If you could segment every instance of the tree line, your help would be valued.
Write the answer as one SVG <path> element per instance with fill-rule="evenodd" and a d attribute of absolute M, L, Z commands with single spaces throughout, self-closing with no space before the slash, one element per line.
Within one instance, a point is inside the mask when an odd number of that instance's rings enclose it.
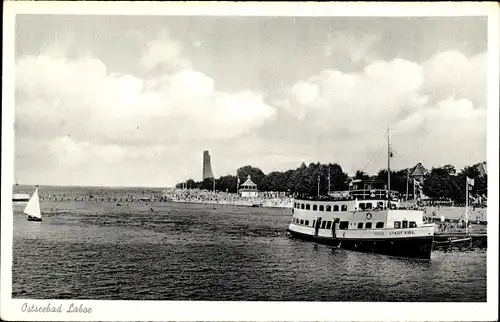
<path fill-rule="evenodd" d="M 474 186 L 471 187 L 470 194 L 472 196 L 487 196 L 487 175 L 481 176 L 477 166 L 467 166 L 458 173 L 456 169 L 453 165 L 446 165 L 442 167 L 433 168 L 425 177 L 423 184 L 423 193 L 433 200 L 450 200 L 460 204 L 465 204 L 466 193 L 466 178 L 474 179 Z"/>
<path fill-rule="evenodd" d="M 248 165 L 238 168 L 236 175 L 228 175 L 219 177 L 215 181 L 215 190 L 233 193 L 237 192 L 237 183 L 239 177 L 240 185 L 244 183 L 249 175 L 260 191 L 271 191 L 314 196 L 318 195 L 318 182 L 320 195 L 327 195 L 328 191 L 337 191 L 348 190 L 349 178 L 348 174 L 343 171 L 341 166 L 336 163 L 322 164 L 318 162 L 307 165 L 303 162 L 298 168 L 285 171 L 275 171 L 265 174 L 261 169 Z M 471 191 L 471 195 L 487 195 L 487 176 L 481 176 L 476 166 L 467 166 L 458 173 L 453 165 L 446 165 L 442 167 L 433 168 L 424 176 L 423 187 L 423 193 L 434 200 L 450 200 L 461 203 L 465 202 L 465 177 L 475 179 L 475 184 Z M 402 195 L 406 194 L 407 190 L 413 195 L 413 179 L 409 176 L 411 169 L 391 170 L 391 190 L 397 191 Z M 208 178 L 202 181 L 197 181 L 190 179 L 185 182 L 177 184 L 175 188 L 201 189 L 212 190 L 214 186 L 214 179 Z M 380 169 L 376 175 L 369 175 L 361 170 L 357 171 L 352 179 L 364 179 L 379 180 L 387 182 L 387 169 Z M 330 189 L 328 186 L 330 180 Z"/>

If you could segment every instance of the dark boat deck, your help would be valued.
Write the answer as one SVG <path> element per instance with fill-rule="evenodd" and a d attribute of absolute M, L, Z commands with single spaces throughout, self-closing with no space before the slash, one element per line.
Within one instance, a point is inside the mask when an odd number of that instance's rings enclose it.
<path fill-rule="evenodd" d="M 453 247 L 453 241 L 459 241 L 470 237 L 471 238 L 470 242 L 466 242 L 467 246 L 473 248 L 487 248 L 487 234 L 483 233 L 484 234 L 479 234 L 451 233 L 435 233 L 434 238 L 435 246 L 440 247 L 447 247 L 445 243 L 449 241 L 448 246 Z M 456 245 L 464 247 L 464 243 L 461 242 Z"/>

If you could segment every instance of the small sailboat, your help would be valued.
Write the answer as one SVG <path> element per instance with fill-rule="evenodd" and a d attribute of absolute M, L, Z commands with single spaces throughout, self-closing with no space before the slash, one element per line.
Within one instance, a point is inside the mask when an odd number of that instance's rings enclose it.
<path fill-rule="evenodd" d="M 37 187 L 35 191 L 33 194 L 24 210 L 24 213 L 28 215 L 27 220 L 30 221 L 42 221 L 38 192 L 38 188 Z"/>

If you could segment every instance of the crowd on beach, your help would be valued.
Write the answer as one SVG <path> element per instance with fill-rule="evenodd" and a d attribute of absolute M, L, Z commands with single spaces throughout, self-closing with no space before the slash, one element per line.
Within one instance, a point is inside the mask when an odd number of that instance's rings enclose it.
<path fill-rule="evenodd" d="M 437 228 L 439 232 L 449 232 L 453 231 L 457 229 L 464 229 L 466 228 L 466 224 L 464 220 L 460 220 L 462 221 L 454 222 L 445 222 L 437 224 Z M 467 227 L 470 227 L 471 225 L 471 221 L 469 221 Z"/>
<path fill-rule="evenodd" d="M 110 195 L 106 194 L 100 195 L 87 194 L 83 195 L 75 195 L 69 194 L 40 194 L 39 198 L 42 201 L 65 202 L 91 202 L 95 203 L 108 202 L 158 202 L 163 200 L 160 194 L 146 197 L 147 196 L 142 196 L 130 194 Z"/>
<path fill-rule="evenodd" d="M 68 193 L 56 194 L 40 193 L 39 197 L 41 201 L 62 202 L 80 202 L 103 203 L 117 203 L 117 204 L 142 202 L 149 203 L 173 201 L 174 202 L 199 203 L 226 204 L 271 207 L 282 207 L 280 208 L 290 207 L 293 203 L 292 198 L 283 193 L 275 192 L 261 192 L 255 197 L 243 197 L 238 194 L 218 191 L 213 191 L 197 189 L 169 189 L 162 192 L 146 195 L 142 194 L 109 193 L 93 194 L 89 193 L 83 194 L 74 194 Z"/>
<path fill-rule="evenodd" d="M 237 205 L 259 206 L 270 207 L 290 207 L 293 203 L 292 198 L 282 193 L 274 192 L 260 192 L 256 197 L 245 197 L 235 193 L 194 189 L 172 189 L 164 191 L 163 197 L 168 200 L 178 202 L 205 203 L 230 204 Z"/>

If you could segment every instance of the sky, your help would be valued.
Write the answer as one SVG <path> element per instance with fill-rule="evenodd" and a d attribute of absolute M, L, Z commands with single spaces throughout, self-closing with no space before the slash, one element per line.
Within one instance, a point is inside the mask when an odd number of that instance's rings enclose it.
<path fill-rule="evenodd" d="M 357 170 L 373 173 L 387 165 L 385 134 L 389 126 L 394 157 L 390 162 L 393 169 L 402 169 L 422 162 L 426 169 L 452 163 L 458 169 L 486 160 L 486 103 L 487 21 L 485 17 L 415 18 L 163 16 L 17 15 L 15 37 L 15 181 L 24 184 L 89 185 L 94 186 L 149 186 L 168 187 L 188 179 L 201 180 L 203 150 L 209 150 L 215 176 L 233 174 L 244 164 L 259 167 L 266 173 L 297 168 L 303 162 L 339 163 L 350 175 Z"/>

